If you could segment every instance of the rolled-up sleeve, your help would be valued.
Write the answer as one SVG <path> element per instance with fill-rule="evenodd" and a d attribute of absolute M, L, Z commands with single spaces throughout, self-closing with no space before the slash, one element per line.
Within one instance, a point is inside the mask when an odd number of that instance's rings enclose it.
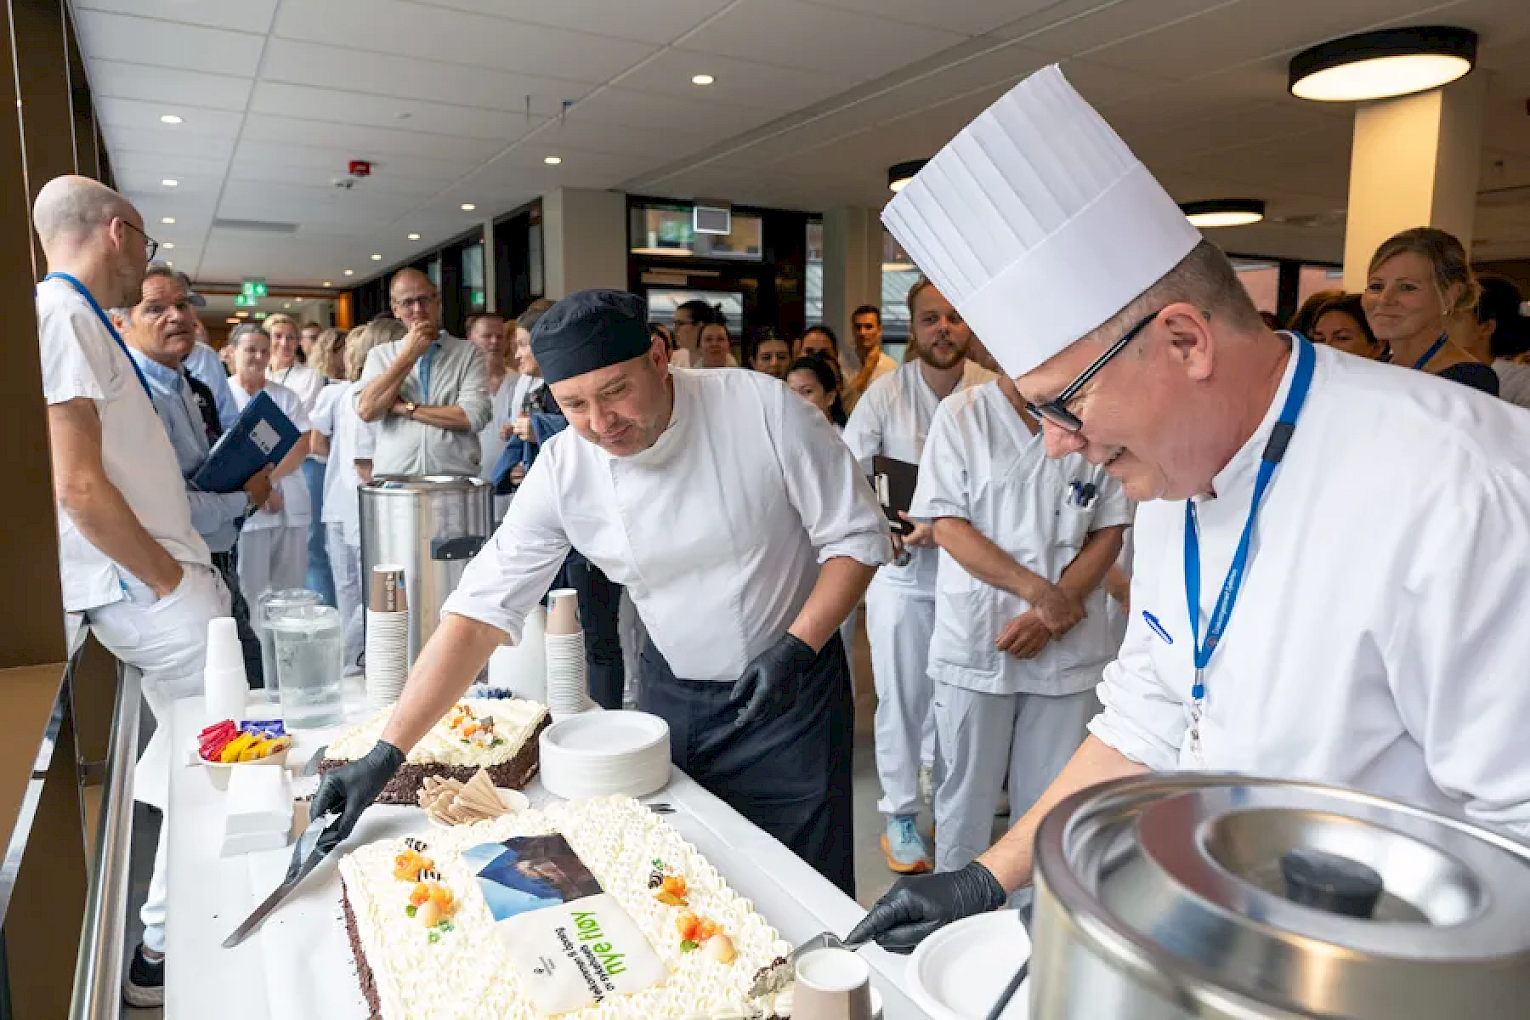
<path fill-rule="evenodd" d="M 1096 476 L 1094 480 L 1098 494 L 1090 527 L 1091 532 L 1118 526 L 1131 524 L 1134 517 L 1134 510 L 1120 483 L 1101 469 L 1096 469 Z"/>
<path fill-rule="evenodd" d="M 917 483 L 908 514 L 917 519 L 931 521 L 943 517 L 970 520 L 968 467 L 961 440 L 959 418 L 950 402 L 942 402 L 937 409 L 928 431 L 920 462 Z"/>
<path fill-rule="evenodd" d="M 879 566 L 891 560 L 891 544 L 887 522 L 868 483 L 847 446 L 821 412 L 783 387 L 777 406 L 777 454 L 786 483 L 788 497 L 800 516 L 821 564 L 834 557 L 849 557 L 869 566 Z"/>
<path fill-rule="evenodd" d="M 492 420 L 493 413 L 492 398 L 488 391 L 486 370 L 478 350 L 464 340 L 467 348 L 465 366 L 458 392 L 457 404 L 464 411 L 469 423 L 469 432 L 477 433 L 483 430 Z"/>
<path fill-rule="evenodd" d="M 1155 639 L 1147 625 L 1137 616 L 1132 616 L 1117 660 L 1107 665 L 1097 692 L 1104 709 L 1088 724 L 1090 733 L 1129 759 L 1156 771 L 1176 770 L 1187 724 L 1184 706 L 1159 681 L 1151 659 L 1149 642 Z"/>
<path fill-rule="evenodd" d="M 857 462 L 862 474 L 868 476 L 872 473 L 873 458 L 882 452 L 882 441 L 885 387 L 872 386 L 857 404 L 846 425 L 843 436 L 843 441 Z"/>
<path fill-rule="evenodd" d="M 561 522 L 550 465 L 537 463 L 529 470 L 500 527 L 468 565 L 455 591 L 446 599 L 441 615 L 455 614 L 494 626 L 519 643 L 527 613 L 541 600 L 571 548 Z"/>

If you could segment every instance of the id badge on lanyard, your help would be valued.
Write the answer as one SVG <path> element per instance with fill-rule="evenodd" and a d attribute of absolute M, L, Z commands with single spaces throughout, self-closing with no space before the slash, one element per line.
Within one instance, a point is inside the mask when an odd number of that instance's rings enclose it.
<path fill-rule="evenodd" d="M 1315 354 L 1311 344 L 1298 334 L 1291 334 L 1297 360 L 1294 377 L 1279 417 L 1265 446 L 1256 478 L 1249 512 L 1227 574 L 1202 639 L 1200 621 L 1200 540 L 1197 514 L 1193 500 L 1186 500 L 1184 531 L 1184 570 L 1188 614 L 1192 629 L 1194 678 L 1191 694 L 1189 729 L 1190 749 L 1197 769 L 1207 768 L 1201 732 L 1206 700 L 1205 671 L 1225 632 L 1247 571 L 1253 530 L 1265 493 L 1285 453 L 1309 389 L 1315 365 Z"/>

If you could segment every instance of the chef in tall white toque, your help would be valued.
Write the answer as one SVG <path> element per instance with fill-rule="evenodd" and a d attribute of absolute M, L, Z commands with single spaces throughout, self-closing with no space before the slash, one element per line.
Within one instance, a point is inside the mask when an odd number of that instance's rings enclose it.
<path fill-rule="evenodd" d="M 1031 845 L 1039 821 L 1060 799 L 1091 784 L 1154 770 L 1218 770 L 1338 784 L 1530 834 L 1530 756 L 1524 752 L 1523 720 L 1530 717 L 1530 633 L 1514 610 L 1530 583 L 1530 418 L 1507 403 L 1427 375 L 1350 357 L 1265 327 L 1225 256 L 1202 238 L 1114 132 L 1052 66 L 1028 78 L 961 132 L 884 211 L 887 227 L 981 335 L 1044 426 L 1050 455 L 1077 453 L 1107 468 L 1139 506 L 1129 629 L 1118 659 L 1105 668 L 1089 736 L 1048 791 L 1001 841 L 961 871 L 899 881 L 852 934 L 904 951 L 950 920 L 996 907 L 1031 879 Z"/>
<path fill-rule="evenodd" d="M 327 775 L 313 799 L 311 814 L 343 813 L 321 839 L 331 845 L 344 838 L 414 745 L 465 691 L 507 633 L 515 639 L 572 547 L 628 590 L 649 635 L 640 667 L 640 707 L 667 720 L 675 764 L 853 895 L 851 784 L 853 698 L 838 630 L 891 550 L 885 519 L 853 457 L 824 415 L 773 378 L 754 372 L 670 370 L 662 339 L 650 338 L 645 302 L 625 292 L 593 289 L 566 297 L 541 317 L 530 335 L 536 361 L 571 426 L 544 444 L 501 524 L 445 603 L 440 626 L 417 660 L 401 699 L 372 753 Z"/>

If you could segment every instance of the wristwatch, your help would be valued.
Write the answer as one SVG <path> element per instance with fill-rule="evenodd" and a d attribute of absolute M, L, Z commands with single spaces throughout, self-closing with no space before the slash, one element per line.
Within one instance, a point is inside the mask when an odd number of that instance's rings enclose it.
<path fill-rule="evenodd" d="M 410 401 L 404 401 L 408 418 L 412 419 L 416 410 L 418 405 L 414 402 Z"/>

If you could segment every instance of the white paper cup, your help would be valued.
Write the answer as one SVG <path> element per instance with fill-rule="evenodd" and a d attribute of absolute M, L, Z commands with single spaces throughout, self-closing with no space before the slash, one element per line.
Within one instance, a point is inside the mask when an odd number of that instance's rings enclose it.
<path fill-rule="evenodd" d="M 210 672 L 220 673 L 237 669 L 242 674 L 244 670 L 244 660 L 236 623 L 232 617 L 220 617 L 209 620 L 207 628 L 207 643 L 205 669 Z"/>
<path fill-rule="evenodd" d="M 826 948 L 805 955 L 796 963 L 792 1015 L 794 1020 L 872 1020 L 868 964 L 852 951 Z"/>

